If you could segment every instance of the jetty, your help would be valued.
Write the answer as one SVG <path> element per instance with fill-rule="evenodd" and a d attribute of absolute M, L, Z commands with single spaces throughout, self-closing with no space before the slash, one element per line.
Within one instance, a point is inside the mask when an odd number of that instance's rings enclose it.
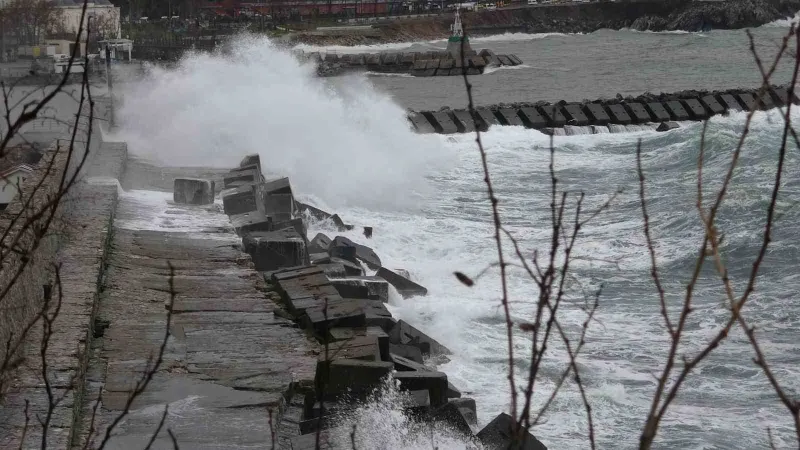
<path fill-rule="evenodd" d="M 688 91 L 666 94 L 645 94 L 635 97 L 607 99 L 570 103 L 563 101 L 552 103 L 548 102 L 501 104 L 477 107 L 473 113 L 465 109 L 451 109 L 446 107 L 438 110 L 409 111 L 408 119 L 413 129 L 420 133 L 454 134 L 488 130 L 491 126 L 518 126 L 538 130 L 546 134 L 560 135 L 598 134 L 648 130 L 667 131 L 680 127 L 679 122 L 706 120 L 714 116 L 740 111 L 764 111 L 791 104 L 800 105 L 797 95 L 790 96 L 788 86 L 771 86 L 767 89 L 733 89 L 722 91 Z"/>

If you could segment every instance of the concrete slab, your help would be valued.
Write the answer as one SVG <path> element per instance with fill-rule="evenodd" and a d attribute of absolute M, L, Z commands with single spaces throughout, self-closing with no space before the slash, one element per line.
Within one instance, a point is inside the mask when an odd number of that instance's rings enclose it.
<path fill-rule="evenodd" d="M 545 106 L 536 107 L 541 113 L 543 117 L 547 120 L 549 127 L 553 127 L 558 128 L 562 127 L 567 124 L 567 119 L 561 111 L 560 107 L 553 105 L 545 105 Z"/>
<path fill-rule="evenodd" d="M 686 121 L 691 118 L 689 114 L 683 106 L 680 101 L 674 100 L 672 101 L 664 102 L 664 107 L 669 113 L 672 119 L 676 121 Z"/>
<path fill-rule="evenodd" d="M 524 126 L 522 120 L 517 113 L 517 109 L 509 107 L 498 108 L 498 109 L 493 112 L 495 116 L 501 124 L 505 125 L 516 126 Z"/>
<path fill-rule="evenodd" d="M 586 126 L 590 124 L 590 122 L 588 118 L 582 111 L 581 105 L 577 104 L 567 104 L 561 108 L 561 111 L 567 119 L 567 123 L 571 125 L 582 126 Z"/>
<path fill-rule="evenodd" d="M 526 127 L 536 129 L 541 129 L 547 127 L 547 122 L 545 118 L 533 107 L 523 107 L 517 112 Z"/>

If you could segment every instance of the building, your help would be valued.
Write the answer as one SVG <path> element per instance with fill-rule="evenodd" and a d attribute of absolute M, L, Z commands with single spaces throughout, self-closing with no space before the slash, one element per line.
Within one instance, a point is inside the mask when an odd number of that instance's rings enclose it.
<path fill-rule="evenodd" d="M 4 208 L 15 199 L 19 192 L 18 187 L 21 187 L 31 173 L 33 172 L 36 165 L 42 157 L 42 153 L 33 147 L 26 145 L 21 145 L 6 150 L 6 155 L 0 161 L 0 210 L 6 209 Z"/>
<path fill-rule="evenodd" d="M 83 28 L 85 37 L 86 23 L 87 20 L 92 26 L 93 33 L 98 34 L 102 37 L 112 39 L 121 37 L 121 31 L 120 8 L 115 6 L 108 0 L 90 0 L 87 5 L 86 16 Z M 55 0 L 56 7 L 60 10 L 62 25 L 65 32 L 72 33 L 77 33 L 80 23 L 84 0 Z"/>

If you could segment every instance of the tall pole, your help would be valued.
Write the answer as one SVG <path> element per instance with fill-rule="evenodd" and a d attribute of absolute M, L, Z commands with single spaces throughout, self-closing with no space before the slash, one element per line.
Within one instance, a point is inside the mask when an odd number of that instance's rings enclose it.
<path fill-rule="evenodd" d="M 107 85 L 109 94 L 110 108 L 109 117 L 110 121 L 110 125 L 112 128 L 115 127 L 114 107 L 113 86 L 111 72 L 111 50 L 109 45 L 107 44 L 105 48 L 106 70 Z"/>

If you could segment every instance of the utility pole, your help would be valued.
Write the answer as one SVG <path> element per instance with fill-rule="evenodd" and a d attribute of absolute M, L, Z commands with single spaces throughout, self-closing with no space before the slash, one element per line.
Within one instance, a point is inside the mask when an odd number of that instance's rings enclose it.
<path fill-rule="evenodd" d="M 109 94 L 110 108 L 109 113 L 110 125 L 111 129 L 115 127 L 114 107 L 113 86 L 111 72 L 111 50 L 109 45 L 107 44 L 105 48 L 106 69 L 107 85 Z"/>

